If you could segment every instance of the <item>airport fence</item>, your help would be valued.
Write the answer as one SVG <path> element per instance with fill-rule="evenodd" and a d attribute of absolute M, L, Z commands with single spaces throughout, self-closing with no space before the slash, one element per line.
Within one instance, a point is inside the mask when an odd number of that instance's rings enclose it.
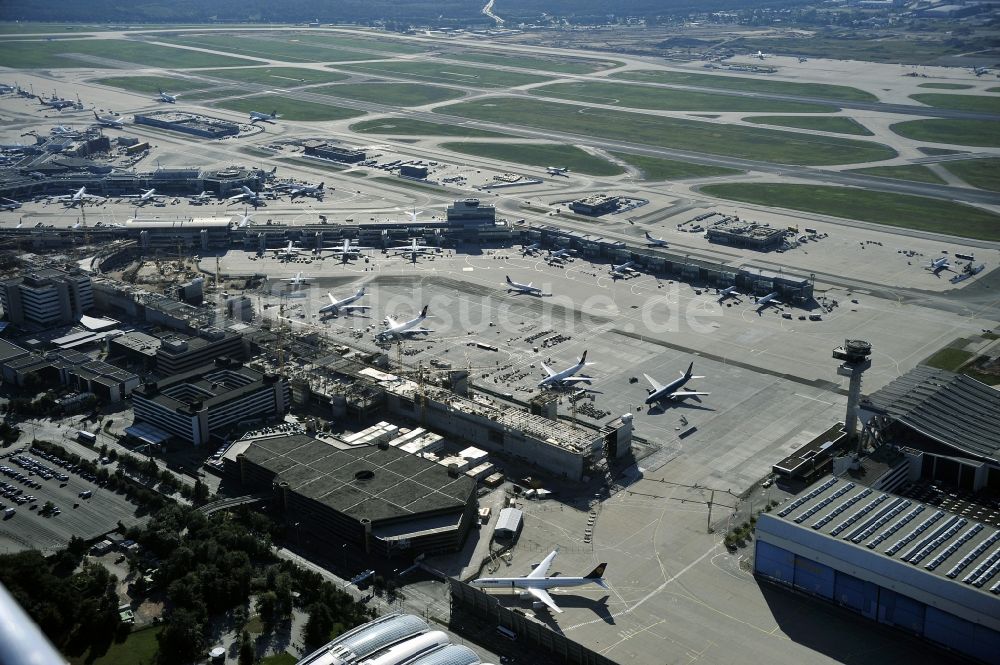
<path fill-rule="evenodd" d="M 593 651 L 573 640 L 528 617 L 520 611 L 502 606 L 497 598 L 456 579 L 449 579 L 453 610 L 458 607 L 482 620 L 490 622 L 511 632 L 517 642 L 527 642 L 544 650 L 554 657 L 568 663 L 583 665 L 619 665 L 614 661 Z"/>

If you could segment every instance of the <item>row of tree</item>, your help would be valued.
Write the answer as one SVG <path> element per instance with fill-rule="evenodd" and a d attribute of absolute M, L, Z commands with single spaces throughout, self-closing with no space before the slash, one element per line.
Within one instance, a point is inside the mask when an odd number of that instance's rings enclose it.
<path fill-rule="evenodd" d="M 267 632 L 288 621 L 295 606 L 307 609 L 310 617 L 306 628 L 307 642 L 310 646 L 328 641 L 332 635 L 361 623 L 369 618 L 368 610 L 318 575 L 276 557 L 271 543 L 278 529 L 268 517 L 248 509 L 208 517 L 191 508 L 170 505 L 156 513 L 145 528 L 131 530 L 127 535 L 141 544 L 149 556 L 159 559 L 160 563 L 154 575 L 155 587 L 165 589 L 167 604 L 164 629 L 159 636 L 161 665 L 186 663 L 200 656 L 206 649 L 210 620 L 233 614 L 244 617 L 236 622 L 240 629 L 246 618 L 243 608 L 251 597 L 256 597 L 255 609 Z"/>

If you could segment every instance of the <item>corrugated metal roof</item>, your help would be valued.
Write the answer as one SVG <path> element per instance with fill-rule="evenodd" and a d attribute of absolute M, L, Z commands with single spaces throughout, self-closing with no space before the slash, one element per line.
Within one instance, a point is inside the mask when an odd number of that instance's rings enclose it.
<path fill-rule="evenodd" d="M 964 453 L 1000 461 L 1000 392 L 967 376 L 924 366 L 919 366 L 862 400 L 861 408 L 885 414 L 906 426 L 945 445 Z"/>

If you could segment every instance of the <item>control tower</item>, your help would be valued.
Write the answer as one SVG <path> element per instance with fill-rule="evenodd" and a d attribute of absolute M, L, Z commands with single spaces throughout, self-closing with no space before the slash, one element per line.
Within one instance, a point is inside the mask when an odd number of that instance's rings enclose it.
<path fill-rule="evenodd" d="M 871 343 L 861 340 L 845 340 L 844 345 L 833 350 L 832 358 L 843 361 L 836 372 L 842 376 L 850 377 L 847 411 L 845 419 L 845 429 L 849 442 L 857 439 L 857 431 L 858 407 L 860 396 L 862 373 L 871 367 Z"/>

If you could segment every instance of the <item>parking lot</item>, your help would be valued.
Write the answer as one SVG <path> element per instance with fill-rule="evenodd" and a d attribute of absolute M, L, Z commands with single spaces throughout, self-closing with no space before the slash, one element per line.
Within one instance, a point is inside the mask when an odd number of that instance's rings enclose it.
<path fill-rule="evenodd" d="M 13 552 L 34 548 L 48 553 L 61 549 L 72 536 L 93 539 L 116 528 L 119 520 L 127 526 L 143 521 L 134 505 L 122 495 L 101 487 L 94 475 L 55 455 L 51 455 L 36 448 L 20 447 L 0 455 L 0 492 L 4 517 L 0 525 L 0 552 Z"/>

